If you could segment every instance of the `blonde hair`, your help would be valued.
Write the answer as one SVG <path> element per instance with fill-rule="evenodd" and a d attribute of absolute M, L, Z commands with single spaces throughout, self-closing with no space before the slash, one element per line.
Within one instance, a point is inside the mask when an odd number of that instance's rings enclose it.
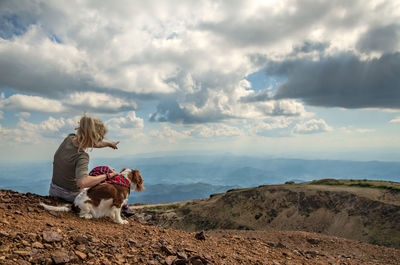
<path fill-rule="evenodd" d="M 79 122 L 79 126 L 76 128 L 77 132 L 76 138 L 78 143 L 78 150 L 83 150 L 87 148 L 92 148 L 96 146 L 100 142 L 103 140 L 107 132 L 107 130 L 104 124 L 100 119 L 91 117 L 85 114 L 81 118 Z"/>

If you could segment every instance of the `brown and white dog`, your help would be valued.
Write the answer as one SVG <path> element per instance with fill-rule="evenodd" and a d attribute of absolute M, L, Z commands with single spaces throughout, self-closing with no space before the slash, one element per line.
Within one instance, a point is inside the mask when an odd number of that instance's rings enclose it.
<path fill-rule="evenodd" d="M 139 192 L 144 189 L 143 183 L 143 179 L 139 171 L 140 170 L 128 169 L 123 168 L 119 174 L 125 177 L 129 182 L 130 188 L 120 185 L 112 183 L 102 183 L 90 188 L 84 188 L 77 196 L 72 204 L 66 204 L 62 206 L 53 206 L 42 203 L 39 203 L 47 210 L 68 212 L 72 210 L 78 212 L 80 217 L 87 219 L 106 217 L 110 217 L 115 223 L 126 224 L 129 222 L 121 218 L 121 208 L 127 200 L 130 192 L 130 189 Z"/>

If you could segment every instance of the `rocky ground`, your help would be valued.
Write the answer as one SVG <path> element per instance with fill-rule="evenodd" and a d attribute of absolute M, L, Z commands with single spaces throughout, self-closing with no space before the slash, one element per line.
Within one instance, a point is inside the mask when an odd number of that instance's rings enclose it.
<path fill-rule="evenodd" d="M 30 194 L 23 194 L 10 191 L 0 190 L 0 264 L 142 264 L 288 264 L 400 264 L 400 250 L 392 249 L 320 234 L 301 232 L 267 232 L 224 230 L 188 233 L 183 231 L 164 229 L 130 217 L 128 225 L 113 224 L 109 219 L 83 220 L 73 213 L 47 212 L 39 206 L 39 200 L 51 204 L 59 203 L 46 197 Z"/>

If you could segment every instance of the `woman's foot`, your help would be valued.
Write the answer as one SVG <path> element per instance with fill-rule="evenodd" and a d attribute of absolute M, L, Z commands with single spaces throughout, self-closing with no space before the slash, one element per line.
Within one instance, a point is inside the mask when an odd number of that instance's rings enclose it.
<path fill-rule="evenodd" d="M 121 213 L 125 215 L 123 216 L 129 217 L 133 215 L 134 215 L 134 211 L 131 209 L 130 208 L 128 204 L 124 204 L 121 209 Z"/>

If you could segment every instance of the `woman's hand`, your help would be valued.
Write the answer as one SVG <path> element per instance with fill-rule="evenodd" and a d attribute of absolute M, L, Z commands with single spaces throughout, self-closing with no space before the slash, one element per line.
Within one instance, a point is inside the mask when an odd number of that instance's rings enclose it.
<path fill-rule="evenodd" d="M 109 142 L 109 147 L 113 148 L 114 149 L 118 149 L 117 145 L 121 142 L 119 141 L 115 142 Z"/>

